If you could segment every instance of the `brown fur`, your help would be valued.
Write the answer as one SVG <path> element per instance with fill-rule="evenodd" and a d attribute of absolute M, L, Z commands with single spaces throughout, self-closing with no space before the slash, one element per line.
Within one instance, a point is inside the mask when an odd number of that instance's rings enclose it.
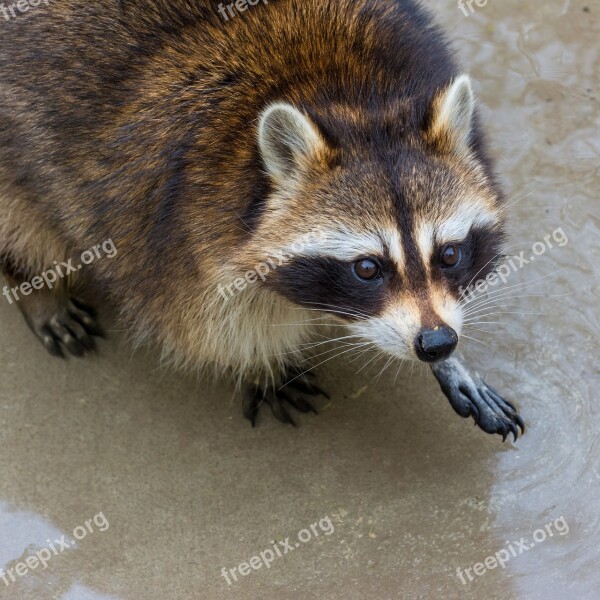
<path fill-rule="evenodd" d="M 0 26 L 0 253 L 35 275 L 53 262 L 111 238 L 119 250 L 118 259 L 97 262 L 85 270 L 91 284 L 110 294 L 138 340 L 157 339 L 177 362 L 193 365 L 215 364 L 220 368 L 233 367 L 238 373 L 261 372 L 284 360 L 266 356 L 292 351 L 309 338 L 309 330 L 292 326 L 299 318 L 293 302 L 259 284 L 224 306 L 215 290 L 264 260 L 266 248 L 277 248 L 331 220 L 353 227 L 364 221 L 397 225 L 391 172 L 405 151 L 432 158 L 426 169 L 412 173 L 406 211 L 428 211 L 442 219 L 475 190 L 497 211 L 499 195 L 477 130 L 472 137 L 470 159 L 448 152 L 448 138 L 438 131 L 432 134 L 436 98 L 457 74 L 442 37 L 414 3 L 391 0 L 277 0 L 256 6 L 225 23 L 216 10 L 217 2 L 99 0 L 83 4 L 77 0 L 55 0 Z M 258 155 L 256 128 L 261 111 L 277 100 L 291 103 L 312 119 L 323 134 L 328 149 L 308 165 L 303 188 L 280 215 L 275 209 L 277 194 Z M 419 200 L 434 186 L 450 192 L 446 206 L 432 207 Z M 364 172 L 339 178 L 340 148 L 346 161 L 364 164 Z M 324 189 L 336 191 L 337 203 L 323 204 Z M 272 339 L 272 325 L 285 325 L 279 339 Z"/>

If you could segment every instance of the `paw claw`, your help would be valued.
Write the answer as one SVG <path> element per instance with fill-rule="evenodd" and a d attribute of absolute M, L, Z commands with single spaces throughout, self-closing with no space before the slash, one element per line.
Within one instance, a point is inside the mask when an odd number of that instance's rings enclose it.
<path fill-rule="evenodd" d="M 516 426 L 513 422 L 509 422 L 508 425 L 508 427 L 511 433 L 513 434 L 514 440 L 516 442 L 518 438 L 518 430 Z"/>
<path fill-rule="evenodd" d="M 46 350 L 52 355 L 59 358 L 65 358 L 65 356 L 60 345 L 48 327 L 44 327 L 38 336 Z"/>
<path fill-rule="evenodd" d="M 251 421 L 252 427 L 255 427 L 256 423 L 256 419 L 263 397 L 262 393 L 257 387 L 252 387 L 248 392 L 244 398 L 243 405 L 243 411 L 244 417 Z"/>
<path fill-rule="evenodd" d="M 474 403 L 471 403 L 470 410 L 474 420 L 476 427 L 479 423 L 480 417 L 480 415 L 479 411 L 477 407 Z"/>

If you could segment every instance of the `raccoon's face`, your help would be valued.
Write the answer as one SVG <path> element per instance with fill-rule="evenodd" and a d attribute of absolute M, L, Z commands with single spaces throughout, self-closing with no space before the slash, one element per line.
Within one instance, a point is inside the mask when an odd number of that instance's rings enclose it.
<path fill-rule="evenodd" d="M 371 128 L 370 132 L 359 132 L 337 147 L 327 140 L 313 121 L 289 104 L 273 105 L 262 114 L 259 139 L 262 158 L 276 186 L 259 236 L 284 263 L 269 273 L 265 284 L 300 307 L 331 313 L 352 327 L 353 333 L 394 356 L 432 362 L 447 359 L 459 343 L 464 317 L 459 290 L 492 272 L 502 243 L 503 216 L 499 195 L 478 158 L 472 140 L 474 101 L 468 77 L 462 76 L 439 94 L 431 108 L 431 116 L 422 131 L 397 133 L 393 127 Z M 314 319 L 315 312 L 306 312 L 305 320 Z"/>

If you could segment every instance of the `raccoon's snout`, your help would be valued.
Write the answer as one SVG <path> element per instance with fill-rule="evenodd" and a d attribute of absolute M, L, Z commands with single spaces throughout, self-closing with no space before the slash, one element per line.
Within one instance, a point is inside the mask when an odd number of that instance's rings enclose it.
<path fill-rule="evenodd" d="M 433 329 L 422 329 L 417 336 L 415 342 L 416 353 L 419 359 L 425 362 L 437 362 L 442 361 L 448 358 L 456 348 L 458 341 L 458 336 L 455 330 L 448 326 L 444 325 Z"/>

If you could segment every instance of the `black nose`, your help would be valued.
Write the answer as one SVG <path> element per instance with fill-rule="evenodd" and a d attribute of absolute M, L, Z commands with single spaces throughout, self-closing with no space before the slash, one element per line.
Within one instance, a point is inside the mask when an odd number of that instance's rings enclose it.
<path fill-rule="evenodd" d="M 435 362 L 447 359 L 452 353 L 456 347 L 458 340 L 458 336 L 454 329 L 444 325 L 445 326 L 439 326 L 434 329 L 422 329 L 415 340 L 415 347 L 418 358 L 425 362 Z"/>

